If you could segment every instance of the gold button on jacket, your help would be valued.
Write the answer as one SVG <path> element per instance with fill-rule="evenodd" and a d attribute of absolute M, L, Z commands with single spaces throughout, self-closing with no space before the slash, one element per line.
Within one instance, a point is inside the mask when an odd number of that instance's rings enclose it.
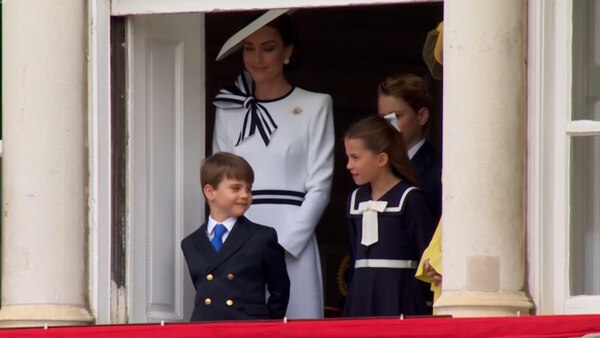
<path fill-rule="evenodd" d="M 232 306 L 234 302 L 232 301 L 234 300 L 229 299 L 226 301 L 226 305 L 230 307 Z"/>
<path fill-rule="evenodd" d="M 231 274 L 231 273 L 227 275 L 228 280 L 233 280 L 234 278 L 234 274 Z"/>
<path fill-rule="evenodd" d="M 208 281 L 212 281 L 213 279 L 213 275 L 212 274 L 208 274 L 206 277 L 206 278 Z"/>
<path fill-rule="evenodd" d="M 211 301 L 212 302 L 210 298 L 206 298 L 205 300 L 205 304 L 207 305 L 211 305 Z"/>

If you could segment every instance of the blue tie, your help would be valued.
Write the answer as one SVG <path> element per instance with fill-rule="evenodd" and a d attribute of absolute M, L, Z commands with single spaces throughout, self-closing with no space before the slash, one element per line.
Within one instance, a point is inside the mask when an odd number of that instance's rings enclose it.
<path fill-rule="evenodd" d="M 215 225 L 214 232 L 214 236 L 211 242 L 215 250 L 218 252 L 222 246 L 223 242 L 222 238 L 225 233 L 226 233 L 227 229 L 224 225 L 219 223 Z"/>

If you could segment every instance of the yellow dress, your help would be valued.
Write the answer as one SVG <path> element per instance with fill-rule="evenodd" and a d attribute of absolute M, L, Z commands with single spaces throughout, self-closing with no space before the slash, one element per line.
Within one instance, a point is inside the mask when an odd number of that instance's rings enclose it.
<path fill-rule="evenodd" d="M 438 300 L 441 294 L 441 282 L 436 286 L 433 279 L 427 276 L 424 267 L 424 262 L 429 258 L 430 265 L 442 276 L 442 252 L 441 254 L 442 246 L 442 220 L 440 219 L 439 223 L 431 240 L 428 246 L 423 253 L 416 272 L 415 277 L 420 280 L 427 282 L 431 284 L 431 289 L 434 293 L 434 303 Z M 438 36 L 434 49 L 434 58 L 439 64 L 443 64 L 443 21 L 439 23 L 437 28 Z M 435 315 L 435 308 L 433 311 Z"/>
<path fill-rule="evenodd" d="M 431 289 L 434 293 L 434 304 L 441 294 L 441 283 L 436 286 L 433 279 L 427 276 L 424 267 L 424 263 L 428 258 L 432 267 L 441 275 L 442 273 L 442 255 L 441 251 L 442 247 L 442 223 L 441 219 L 428 246 L 423 253 L 415 275 L 417 279 L 427 282 L 431 284 Z"/>

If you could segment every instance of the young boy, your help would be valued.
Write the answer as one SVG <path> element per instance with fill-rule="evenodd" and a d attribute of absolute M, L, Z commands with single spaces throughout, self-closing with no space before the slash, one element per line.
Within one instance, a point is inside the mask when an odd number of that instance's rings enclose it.
<path fill-rule="evenodd" d="M 181 246 L 196 290 L 195 303 L 191 321 L 270 319 L 284 318 L 288 304 L 290 284 L 286 268 L 283 248 L 278 244 L 276 231 L 272 228 L 253 223 L 243 216 L 252 203 L 251 187 L 254 180 L 253 170 L 246 160 L 232 153 L 219 152 L 203 160 L 200 171 L 201 183 L 210 211 L 208 221 L 182 241 Z M 270 293 L 267 301 L 265 289 Z"/>
<path fill-rule="evenodd" d="M 425 129 L 429 120 L 430 108 L 432 100 L 427 87 L 422 78 L 413 74 L 398 74 L 387 78 L 378 86 L 378 114 L 383 117 L 395 115 L 395 126 L 402 132 L 409 157 L 417 173 L 420 187 L 424 191 L 429 207 L 437 223 L 441 215 L 441 172 L 442 160 L 441 156 L 425 138 Z"/>

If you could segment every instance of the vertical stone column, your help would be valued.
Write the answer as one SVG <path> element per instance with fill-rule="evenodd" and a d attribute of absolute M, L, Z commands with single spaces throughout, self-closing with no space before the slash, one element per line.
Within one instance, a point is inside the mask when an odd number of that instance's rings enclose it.
<path fill-rule="evenodd" d="M 86 163 L 87 107 L 87 2 L 83 0 L 4 0 L 3 5 L 3 79 L 4 129 L 2 231 L 2 306 L 0 312 L 0 326 L 79 325 L 94 322 L 88 304 L 87 247 L 87 204 L 86 185 L 88 172 Z"/>
<path fill-rule="evenodd" d="M 443 278 L 442 295 L 436 304 L 437 313 L 458 316 L 504 316 L 528 313 L 533 306 L 524 291 L 525 261 L 524 201 L 526 185 L 526 0 L 453 0 L 445 2 L 444 39 L 444 129 L 443 256 Z"/>

